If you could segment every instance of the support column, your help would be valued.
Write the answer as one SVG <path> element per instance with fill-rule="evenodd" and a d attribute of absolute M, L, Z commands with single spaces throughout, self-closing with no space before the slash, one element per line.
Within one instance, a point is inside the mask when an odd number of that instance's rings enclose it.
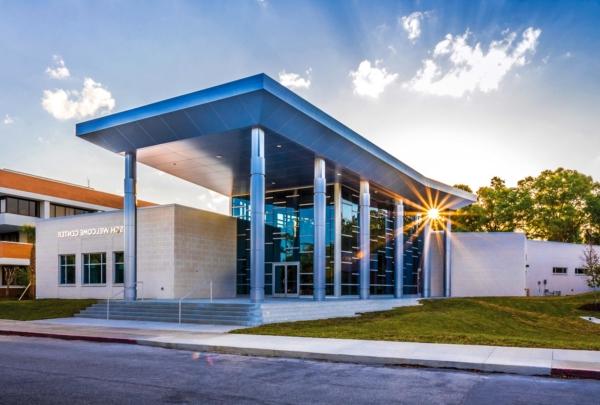
<path fill-rule="evenodd" d="M 444 267 L 445 273 L 444 282 L 444 297 L 451 297 L 451 280 L 452 276 L 451 259 L 451 249 L 452 225 L 449 217 L 446 222 L 445 240 L 444 259 Z"/>
<path fill-rule="evenodd" d="M 251 229 L 250 242 L 250 300 L 253 302 L 262 302 L 264 299 L 264 266 L 265 232 L 265 168 L 264 145 L 264 131 L 260 128 L 252 128 L 251 133 L 251 157 L 250 190 Z"/>
<path fill-rule="evenodd" d="M 431 225 L 429 220 L 425 219 L 425 224 L 423 230 L 424 234 L 423 251 L 423 272 L 422 270 L 423 278 L 423 297 L 427 298 L 431 296 Z"/>
<path fill-rule="evenodd" d="M 137 179 L 136 160 L 136 152 L 125 152 L 124 202 L 124 258 L 125 262 L 124 281 L 124 299 L 127 301 L 135 301 L 137 298 L 137 211 L 136 202 L 136 183 Z"/>
<path fill-rule="evenodd" d="M 341 184 L 337 181 L 334 185 L 334 294 L 337 298 L 341 296 L 342 251 L 342 207 Z"/>
<path fill-rule="evenodd" d="M 44 201 L 40 202 L 40 214 L 41 218 L 46 219 L 50 218 L 50 213 L 51 215 L 50 208 L 50 202 L 46 200 L 47 201 Z"/>
<path fill-rule="evenodd" d="M 360 299 L 368 299 L 370 294 L 370 205 L 369 182 L 361 179 L 360 184 L 359 209 L 359 223 L 360 261 L 360 285 L 359 287 Z"/>
<path fill-rule="evenodd" d="M 403 294 L 403 268 L 404 246 L 404 208 L 402 200 L 397 200 L 395 207 L 395 228 L 394 232 L 395 238 L 394 260 L 395 270 L 395 285 L 394 294 L 395 298 L 401 298 Z"/>
<path fill-rule="evenodd" d="M 314 163 L 314 207 L 313 211 L 314 215 L 314 236 L 313 259 L 313 292 L 314 300 L 321 301 L 325 299 L 326 259 L 326 186 L 325 163 L 324 159 L 316 157 Z"/>

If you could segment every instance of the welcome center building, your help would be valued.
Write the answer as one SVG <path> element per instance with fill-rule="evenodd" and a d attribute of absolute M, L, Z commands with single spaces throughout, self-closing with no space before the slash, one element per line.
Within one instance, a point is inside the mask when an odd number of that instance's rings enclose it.
<path fill-rule="evenodd" d="M 461 285 L 453 286 L 453 249 L 468 250 L 451 236 L 451 212 L 475 201 L 474 195 L 427 178 L 264 74 L 258 75 L 78 124 L 77 137 L 124 156 L 124 210 L 42 220 L 37 225 L 38 297 L 105 298 L 114 294 L 132 302 L 142 293 L 146 298 L 169 299 L 184 297 L 242 298 L 259 304 L 267 297 L 353 298 L 450 296 Z M 136 201 L 136 162 L 144 164 L 231 197 L 230 216 L 176 205 L 139 207 Z M 524 295 L 525 258 L 518 252 L 515 267 L 519 278 L 509 280 L 511 295 Z M 115 279 L 116 252 L 125 252 L 118 268 L 125 274 Z M 465 286 L 473 282 L 468 276 L 456 278 Z M 492 271 L 488 283 L 497 281 Z M 76 276 L 60 277 L 65 271 Z M 494 251 L 486 260 L 496 260 Z"/>

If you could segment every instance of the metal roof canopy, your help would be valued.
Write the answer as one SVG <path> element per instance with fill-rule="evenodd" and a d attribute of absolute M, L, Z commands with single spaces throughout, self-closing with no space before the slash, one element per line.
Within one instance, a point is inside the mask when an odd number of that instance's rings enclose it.
<path fill-rule="evenodd" d="M 447 208 L 456 209 L 476 201 L 474 195 L 427 178 L 264 74 L 260 74 L 210 88 L 77 124 L 76 129 L 77 136 L 111 151 L 118 153 L 136 150 L 139 162 L 229 196 L 249 193 L 250 141 L 250 128 L 258 126 L 265 130 L 266 185 L 268 190 L 311 185 L 313 181 L 313 162 L 315 155 L 327 160 L 327 181 L 331 182 L 340 178 L 343 183 L 356 184 L 359 178 L 371 181 L 375 186 L 395 197 L 401 197 L 417 203 L 431 196 L 440 201 L 446 199 Z"/>

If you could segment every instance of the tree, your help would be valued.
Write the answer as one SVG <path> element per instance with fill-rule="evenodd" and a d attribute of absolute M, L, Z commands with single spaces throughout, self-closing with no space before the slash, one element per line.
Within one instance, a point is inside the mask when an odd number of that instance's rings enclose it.
<path fill-rule="evenodd" d="M 595 289 L 600 288 L 600 254 L 595 250 L 593 245 L 591 243 L 584 249 L 582 260 L 583 258 L 584 267 L 587 278 L 587 283 L 590 288 Z M 598 304 L 598 292 L 595 296 L 595 306 L 599 305 Z"/>
<path fill-rule="evenodd" d="M 24 225 L 21 227 L 21 231 L 25 236 L 27 242 L 32 244 L 30 256 L 30 264 L 28 268 L 27 273 L 28 279 L 31 284 L 28 291 L 29 296 L 31 299 L 35 299 L 36 289 L 36 236 L 35 227 L 32 225 Z"/>
<path fill-rule="evenodd" d="M 18 268 L 13 266 L 5 266 L 3 268 L 5 287 L 5 293 L 6 297 L 9 297 L 10 287 L 15 281 L 16 280 Z"/>
<path fill-rule="evenodd" d="M 455 223 L 456 223 L 455 230 L 460 231 L 503 232 L 510 232 L 519 229 L 521 218 L 520 214 L 528 203 L 521 191 L 515 188 L 507 187 L 504 180 L 498 177 L 493 177 L 489 186 L 480 187 L 477 191 L 477 202 L 471 205 L 457 211 Z M 466 191 L 470 191 L 469 186 L 457 185 L 457 187 Z"/>
<path fill-rule="evenodd" d="M 585 240 L 586 233 L 598 235 L 600 223 L 600 206 L 600 184 L 596 182 L 590 177 L 573 170 L 559 168 L 553 171 L 545 170 L 536 177 L 528 177 L 518 182 L 518 187 L 530 204 L 529 209 L 521 211 L 523 228 L 529 238 L 574 243 L 580 243 Z"/>

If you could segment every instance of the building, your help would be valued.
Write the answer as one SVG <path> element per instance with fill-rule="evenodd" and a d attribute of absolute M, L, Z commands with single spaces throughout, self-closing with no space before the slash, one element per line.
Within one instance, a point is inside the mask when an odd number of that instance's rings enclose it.
<path fill-rule="evenodd" d="M 533 254 L 537 245 L 518 234 L 452 234 L 450 218 L 452 211 L 472 203 L 476 196 L 427 178 L 264 74 L 261 74 L 78 124 L 76 128 L 77 137 L 124 156 L 124 210 L 42 220 L 37 225 L 38 297 L 121 297 L 133 302 L 137 297 L 171 299 L 185 297 L 244 298 L 260 303 L 267 297 L 310 297 L 319 302 L 327 298 L 425 297 L 459 295 L 525 295 L 530 279 L 540 278 L 532 261 L 527 275 L 527 245 Z M 136 203 L 136 166 L 138 162 L 231 197 L 231 215 L 222 215 L 175 205 L 143 207 Z"/>
<path fill-rule="evenodd" d="M 5 169 L 1 169 L 0 174 L 0 266 L 2 273 L 0 288 L 5 289 L 7 282 L 7 275 L 14 268 L 27 268 L 30 264 L 32 242 L 22 230 L 23 225 L 34 225 L 43 219 L 75 216 L 102 211 L 116 210 L 122 208 L 123 197 L 99 191 L 89 188 Z M 7 290 L 11 296 L 20 294 L 25 286 L 21 276 L 13 287 Z M 145 206 L 150 203 L 139 202 L 139 206 Z"/>

